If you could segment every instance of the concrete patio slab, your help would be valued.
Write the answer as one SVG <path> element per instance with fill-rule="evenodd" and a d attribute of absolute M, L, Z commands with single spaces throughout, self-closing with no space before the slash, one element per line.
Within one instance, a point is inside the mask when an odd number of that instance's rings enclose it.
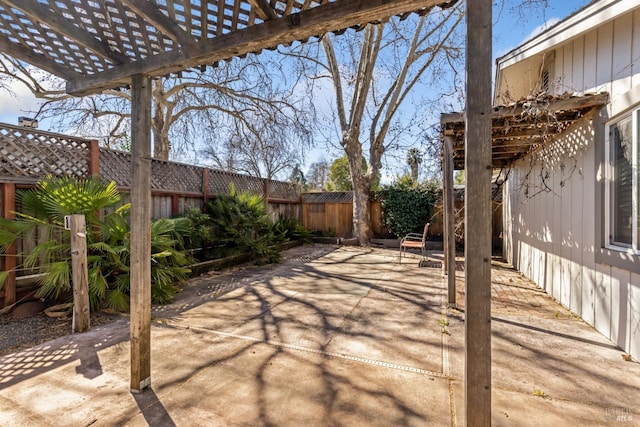
<path fill-rule="evenodd" d="M 240 268 L 191 280 L 173 304 L 154 308 L 152 327 L 152 388 L 140 394 L 129 393 L 129 329 L 127 316 L 85 334 L 72 335 L 0 358 L 0 425 L 5 426 L 349 426 L 464 426 L 464 299 L 457 308 L 447 309 L 445 284 L 439 268 L 419 268 L 419 258 L 410 254 L 407 263 L 397 264 L 397 251 L 354 247 L 308 246 L 287 251 L 284 262 L 278 266 Z M 640 364 L 623 360 L 621 350 L 514 272 L 504 268 L 493 285 L 493 426 L 582 425 L 640 425 Z M 459 294 L 464 297 L 464 271 L 459 273 Z"/>

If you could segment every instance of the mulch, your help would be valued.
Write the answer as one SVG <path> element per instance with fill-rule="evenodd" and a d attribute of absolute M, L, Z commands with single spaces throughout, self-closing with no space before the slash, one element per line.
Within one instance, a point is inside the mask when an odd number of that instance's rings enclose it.
<path fill-rule="evenodd" d="M 71 334 L 72 322 L 71 317 L 57 318 L 51 318 L 41 312 L 34 315 L 22 318 L 14 318 L 7 315 L 0 316 L 0 357 L 9 354 L 61 337 Z M 113 322 L 118 317 L 97 313 L 92 315 L 91 320 L 91 326 L 97 326 Z"/>

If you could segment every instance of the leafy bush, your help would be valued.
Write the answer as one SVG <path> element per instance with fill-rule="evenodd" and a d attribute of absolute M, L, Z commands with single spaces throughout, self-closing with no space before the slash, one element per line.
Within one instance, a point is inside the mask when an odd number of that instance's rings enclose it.
<path fill-rule="evenodd" d="M 184 224 L 182 237 L 185 249 L 197 249 L 204 248 L 211 238 L 211 219 L 209 215 L 200 211 L 200 209 L 194 207 L 187 210 L 184 217 L 180 219 L 181 224 Z"/>
<path fill-rule="evenodd" d="M 274 263 L 281 261 L 279 239 L 275 236 L 271 221 L 266 211 L 263 197 L 247 192 L 237 193 L 232 184 L 228 195 L 221 195 L 209 203 L 209 215 L 212 225 L 211 232 L 214 257 L 224 257 L 247 253 L 256 264 Z"/>
<path fill-rule="evenodd" d="M 120 195 L 114 183 L 104 183 L 92 178 L 84 180 L 69 178 L 47 178 L 39 183 L 37 188 L 21 193 L 18 200 L 22 207 L 22 213 L 17 214 L 19 219 L 15 221 L 6 221 L 0 224 L 0 237 L 13 233 L 14 237 L 40 226 L 47 234 L 47 241 L 36 246 L 25 258 L 25 266 L 38 269 L 43 274 L 37 296 L 64 301 L 72 301 L 70 235 L 64 229 L 64 215 L 85 214 L 87 235 L 87 261 L 89 280 L 89 296 L 92 309 L 107 308 L 119 311 L 127 310 L 129 306 L 130 273 L 130 227 L 127 221 L 130 205 L 115 208 L 120 202 Z M 151 281 L 152 302 L 157 303 L 168 303 L 178 290 L 176 283 L 185 279 L 189 271 L 185 266 L 191 262 L 182 251 L 183 243 L 178 237 L 182 232 L 177 228 L 181 223 L 176 220 L 161 219 L 151 223 L 151 244 L 152 248 Z M 96 214 L 102 209 L 107 211 L 102 219 Z"/>
<path fill-rule="evenodd" d="M 312 232 L 303 227 L 301 223 L 292 218 L 280 218 L 274 225 L 275 230 L 274 234 L 279 237 L 284 242 L 294 240 L 300 241 L 304 243 L 311 243 L 313 236 Z"/>
<path fill-rule="evenodd" d="M 415 185 L 409 180 L 399 180 L 391 185 L 384 186 L 378 194 L 380 198 L 384 224 L 392 234 L 399 238 L 411 232 L 415 232 L 422 233 L 425 223 L 430 222 L 434 211 L 434 206 L 437 200 L 437 188 L 435 184 L 419 185 Z"/>

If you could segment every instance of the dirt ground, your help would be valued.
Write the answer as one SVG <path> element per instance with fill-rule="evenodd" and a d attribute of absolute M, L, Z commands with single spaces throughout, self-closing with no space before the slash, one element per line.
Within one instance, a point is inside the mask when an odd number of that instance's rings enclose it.
<path fill-rule="evenodd" d="M 72 327 L 72 321 L 71 317 L 59 318 L 50 318 L 42 312 L 32 316 L 17 319 L 6 316 L 0 318 L 0 356 L 10 354 L 42 343 L 57 338 L 70 334 Z M 112 322 L 117 317 L 114 316 L 96 313 L 91 317 L 91 325 L 96 326 Z"/>

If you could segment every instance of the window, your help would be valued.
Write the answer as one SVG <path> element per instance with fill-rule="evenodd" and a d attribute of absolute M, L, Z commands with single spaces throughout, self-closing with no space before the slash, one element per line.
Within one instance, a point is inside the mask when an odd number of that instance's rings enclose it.
<path fill-rule="evenodd" d="M 606 148 L 606 158 L 608 182 L 605 191 L 605 196 L 607 201 L 606 214 L 606 246 L 610 248 L 640 254 L 639 215 L 639 205 L 640 195 L 638 171 L 640 157 L 639 152 L 639 145 L 640 133 L 638 127 L 640 115 L 640 109 L 636 109 L 631 113 L 610 123 L 607 127 L 608 137 Z"/>

